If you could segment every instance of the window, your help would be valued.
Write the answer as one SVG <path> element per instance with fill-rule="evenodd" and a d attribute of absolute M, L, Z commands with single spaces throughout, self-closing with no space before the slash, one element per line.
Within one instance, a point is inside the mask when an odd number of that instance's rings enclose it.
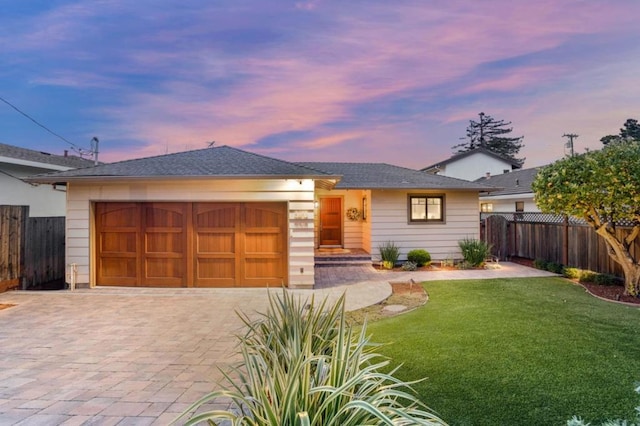
<path fill-rule="evenodd" d="M 409 198 L 409 222 L 444 222 L 444 196 L 425 196 L 411 195 Z"/>
<path fill-rule="evenodd" d="M 524 212 L 524 201 L 516 201 L 515 204 L 515 211 L 518 212 Z"/>
<path fill-rule="evenodd" d="M 493 204 L 491 203 L 481 203 L 481 212 L 492 212 L 493 210 Z"/>

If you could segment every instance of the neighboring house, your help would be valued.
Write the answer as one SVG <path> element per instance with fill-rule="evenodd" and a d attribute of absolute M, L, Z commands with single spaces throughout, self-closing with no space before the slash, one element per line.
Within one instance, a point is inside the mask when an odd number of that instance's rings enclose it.
<path fill-rule="evenodd" d="M 424 172 L 473 181 L 483 177 L 503 174 L 508 173 L 521 167 L 518 162 L 510 158 L 501 156 L 483 147 L 457 154 L 445 160 L 426 167 L 420 170 Z"/>
<path fill-rule="evenodd" d="M 532 183 L 536 177 L 540 167 L 524 169 L 505 174 L 481 178 L 475 181 L 477 182 L 500 188 L 490 192 L 484 192 L 480 194 L 480 212 L 540 212 L 534 200 L 534 194 L 531 189 Z"/>
<path fill-rule="evenodd" d="M 100 285 L 191 287 L 212 287 L 287 286 L 291 288 L 314 288 L 314 250 L 319 247 L 358 248 L 377 256 L 379 244 L 391 240 L 401 247 L 401 260 L 413 248 L 426 248 L 435 260 L 459 255 L 458 241 L 466 237 L 479 238 L 478 193 L 489 188 L 484 184 L 439 176 L 385 164 L 329 163 L 291 163 L 225 146 L 211 148 L 108 164 L 91 168 L 31 177 L 31 181 L 67 186 L 67 264 L 77 264 L 77 282 Z"/>
<path fill-rule="evenodd" d="M 26 205 L 30 207 L 29 216 L 34 217 L 65 216 L 66 202 L 65 188 L 54 188 L 49 185 L 36 185 L 22 180 L 28 176 L 55 171 L 61 171 L 92 166 L 93 162 L 79 157 L 66 155 L 62 156 L 27 149 L 0 143 L 0 205 Z"/>

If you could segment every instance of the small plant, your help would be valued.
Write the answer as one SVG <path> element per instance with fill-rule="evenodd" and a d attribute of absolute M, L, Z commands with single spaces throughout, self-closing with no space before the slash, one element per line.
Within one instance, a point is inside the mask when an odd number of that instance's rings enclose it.
<path fill-rule="evenodd" d="M 546 266 L 546 270 L 553 273 L 560 274 L 561 274 L 563 269 L 563 265 L 560 264 L 555 262 L 548 262 Z"/>
<path fill-rule="evenodd" d="M 583 271 L 581 269 L 569 267 L 565 267 L 562 271 L 563 276 L 570 279 L 579 279 Z"/>
<path fill-rule="evenodd" d="M 415 249 L 408 252 L 407 257 L 408 260 L 414 263 L 419 267 L 431 264 L 431 257 L 429 252 L 423 249 Z"/>
<path fill-rule="evenodd" d="M 347 324 L 345 318 L 344 295 L 333 306 L 325 301 L 318 306 L 313 302 L 301 301 L 300 296 L 283 292 L 283 296 L 275 298 L 269 294 L 270 309 L 260 320 L 254 322 L 241 315 L 248 329 L 244 336 L 239 336 L 242 361 L 234 370 L 235 374 L 223 374 L 230 385 L 227 389 L 212 392 L 196 402 L 174 421 L 184 425 L 209 424 L 227 424 L 253 426 L 285 426 L 390 424 L 405 425 L 446 425 L 414 396 L 410 384 L 394 377 L 398 368 L 389 368 L 390 360 L 375 352 L 376 345 L 370 342 L 366 329 L 366 323 L 357 329 Z M 227 410 L 214 406 L 218 401 L 231 405 Z M 198 412 L 212 405 L 213 411 Z"/>
<path fill-rule="evenodd" d="M 460 248 L 465 262 L 467 262 L 473 267 L 482 266 L 491 253 L 491 246 L 484 241 L 468 238 L 466 238 L 458 242 Z"/>
<path fill-rule="evenodd" d="M 405 271 L 413 271 L 417 270 L 417 264 L 411 261 L 407 261 L 402 265 L 402 269 Z"/>
<path fill-rule="evenodd" d="M 547 266 L 548 262 L 546 260 L 542 259 L 535 259 L 533 263 L 534 268 L 542 270 L 547 270 Z"/>
<path fill-rule="evenodd" d="M 380 255 L 382 262 L 382 264 L 385 269 L 392 269 L 397 262 L 400 254 L 400 250 L 393 241 L 388 241 L 379 246 Z"/>
<path fill-rule="evenodd" d="M 456 268 L 462 270 L 471 269 L 475 266 L 466 260 L 464 260 L 456 264 Z"/>

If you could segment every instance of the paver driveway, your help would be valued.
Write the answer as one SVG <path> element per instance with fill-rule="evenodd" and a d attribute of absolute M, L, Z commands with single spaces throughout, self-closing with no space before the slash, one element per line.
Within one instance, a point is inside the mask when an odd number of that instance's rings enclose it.
<path fill-rule="evenodd" d="M 242 330 L 242 325 L 235 312 L 237 308 L 248 314 L 266 311 L 267 301 L 266 289 L 141 289 L 99 288 L 88 290 L 49 292 L 12 292 L 0 294 L 0 304 L 11 303 L 17 305 L 0 311 L 0 425 L 80 425 L 85 424 L 114 425 L 166 425 L 190 404 L 212 389 L 221 376 L 218 370 L 236 360 L 234 334 Z M 322 290 L 296 292 L 308 296 L 336 298 L 347 290 L 347 310 L 379 302 L 390 294 L 389 280 L 397 281 L 411 277 L 417 280 L 451 278 L 438 272 L 415 274 L 376 273 L 372 268 L 319 269 L 317 278 Z M 501 271 L 454 272 L 455 278 L 540 275 L 540 271 L 522 267 L 507 266 Z M 345 286 L 330 285 L 334 283 L 350 283 Z"/>

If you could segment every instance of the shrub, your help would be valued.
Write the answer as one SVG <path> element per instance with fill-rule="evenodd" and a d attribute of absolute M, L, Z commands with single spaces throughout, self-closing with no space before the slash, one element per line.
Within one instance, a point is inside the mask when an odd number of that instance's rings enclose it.
<path fill-rule="evenodd" d="M 547 270 L 547 266 L 548 262 L 546 260 L 542 259 L 535 259 L 533 263 L 534 268 L 542 270 Z"/>
<path fill-rule="evenodd" d="M 419 267 L 431 264 L 431 257 L 429 252 L 423 249 L 415 249 L 408 252 L 407 256 L 408 260 L 414 263 Z"/>
<path fill-rule="evenodd" d="M 583 272 L 581 269 L 569 267 L 565 267 L 562 271 L 563 276 L 570 279 L 579 279 L 582 272 Z"/>
<path fill-rule="evenodd" d="M 391 267 L 386 269 L 391 269 L 397 263 L 400 253 L 400 249 L 396 246 L 394 242 L 388 241 L 383 244 L 379 246 L 380 256 L 384 266 L 386 267 L 391 264 Z"/>
<path fill-rule="evenodd" d="M 546 270 L 553 273 L 560 274 L 561 274 L 563 269 L 563 265 L 560 264 L 555 262 L 548 262 L 546 266 Z"/>
<path fill-rule="evenodd" d="M 585 270 L 584 269 L 580 275 L 579 280 L 582 282 L 590 283 L 595 281 L 595 278 L 597 274 L 591 271 Z"/>
<path fill-rule="evenodd" d="M 283 296 L 275 299 L 269 294 L 270 310 L 259 320 L 253 323 L 245 316 L 241 317 L 249 329 L 244 336 L 239 336 L 242 361 L 235 369 L 236 382 L 229 373 L 224 374 L 231 387 L 212 392 L 191 405 L 174 423 L 190 416 L 185 425 L 193 425 L 208 421 L 210 425 L 222 421 L 235 425 L 258 425 L 265 426 L 390 424 L 446 425 L 413 395 L 410 384 L 393 377 L 398 368 L 389 369 L 390 361 L 374 351 L 376 346 L 368 340 L 365 323 L 358 331 L 345 323 L 344 295 L 333 306 L 324 301 L 317 307 L 312 298 L 309 304 L 300 301 L 300 297 L 283 291 Z M 215 409 L 204 413 L 191 414 L 218 400 L 231 405 L 229 409 Z"/>
<path fill-rule="evenodd" d="M 413 271 L 417 270 L 418 265 L 415 263 L 411 261 L 407 261 L 402 265 L 402 269 L 405 271 Z"/>
<path fill-rule="evenodd" d="M 619 281 L 617 277 L 609 274 L 597 274 L 594 279 L 594 283 L 600 285 L 608 286 L 612 286 L 619 285 Z"/>
<path fill-rule="evenodd" d="M 486 258 L 490 256 L 491 246 L 485 242 L 480 240 L 466 238 L 458 242 L 458 244 L 463 254 L 464 261 L 468 262 L 473 267 L 481 266 L 484 263 Z"/>

